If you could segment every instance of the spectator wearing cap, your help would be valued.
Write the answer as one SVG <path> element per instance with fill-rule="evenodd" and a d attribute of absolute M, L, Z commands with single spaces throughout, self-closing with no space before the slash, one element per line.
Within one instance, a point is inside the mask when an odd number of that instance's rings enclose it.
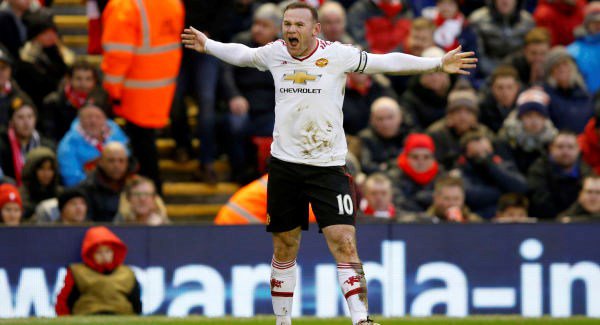
<path fill-rule="evenodd" d="M 473 12 L 469 17 L 469 21 L 475 30 L 478 36 L 478 54 L 479 60 L 478 64 L 485 75 L 490 75 L 498 64 L 506 57 L 512 53 L 519 51 L 523 47 L 524 41 L 524 37 L 531 29 L 535 27 L 535 23 L 531 15 L 526 11 L 521 8 L 521 2 L 516 0 L 493 0 L 487 2 L 487 5 Z"/>
<path fill-rule="evenodd" d="M 346 31 L 347 23 L 345 8 L 338 2 L 334 1 L 327 1 L 321 5 L 318 10 L 321 27 L 322 38 L 327 41 L 334 42 L 339 42 L 345 44 L 354 44 L 355 42 Z"/>
<path fill-rule="evenodd" d="M 414 133 L 409 135 L 406 139 L 404 148 L 401 154 L 397 157 L 395 166 L 394 164 L 387 173 L 394 185 L 394 204 L 403 211 L 422 212 L 426 210 L 432 203 L 434 183 L 440 176 L 444 174 L 443 167 L 439 165 L 435 159 L 435 146 L 431 137 L 425 134 Z"/>
<path fill-rule="evenodd" d="M 592 2 L 585 7 L 585 20 L 580 28 L 579 37 L 572 44 L 568 46 L 568 51 L 575 60 L 582 74 L 590 93 L 596 93 L 600 88 L 600 62 L 598 59 L 600 56 L 600 2 Z"/>
<path fill-rule="evenodd" d="M 399 102 L 418 128 L 425 129 L 435 122 L 443 118 L 446 110 L 448 93 L 451 85 L 451 80 L 448 74 L 441 72 L 433 72 L 411 77 L 408 88 L 402 95 Z M 444 51 L 437 47 L 430 47 L 423 52 L 422 56 L 427 57 L 443 57 Z"/>
<path fill-rule="evenodd" d="M 0 44 L 0 125 L 8 125 L 8 117 L 11 104 L 15 96 L 22 95 L 23 93 L 17 82 L 13 78 L 13 70 L 15 66 L 15 62 L 6 49 Z"/>
<path fill-rule="evenodd" d="M 547 56 L 544 64 L 545 78 L 544 89 L 551 99 L 549 107 L 550 118 L 558 130 L 567 129 L 577 133 L 583 132 L 585 126 L 593 114 L 592 98 L 588 92 L 582 78 L 577 69 L 577 67 L 566 48 L 561 46 L 557 46 L 550 51 Z"/>
<path fill-rule="evenodd" d="M 433 138 L 436 150 L 435 152 L 436 160 L 440 163 L 448 170 L 453 167 L 456 160 L 461 154 L 460 143 L 460 137 L 469 131 L 480 131 L 490 135 L 493 139 L 493 134 L 491 130 L 484 125 L 478 122 L 479 109 L 477 97 L 473 90 L 468 89 L 464 90 L 453 90 L 449 95 L 445 118 L 438 121 L 433 124 L 427 129 L 427 133 Z"/>
<path fill-rule="evenodd" d="M 97 69 L 91 64 L 84 60 L 78 60 L 69 68 L 66 76 L 59 86 L 57 90 L 45 97 L 42 114 L 44 118 L 42 119 L 43 125 L 42 132 L 56 141 L 59 142 L 68 131 L 73 121 L 77 116 L 79 110 L 88 98 L 91 92 L 97 88 L 100 84 Z"/>
<path fill-rule="evenodd" d="M 539 0 L 533 15 L 537 25 L 538 26 L 547 28 L 551 32 L 552 46 L 559 45 L 567 45 L 574 41 L 574 30 L 584 21 L 584 8 L 586 4 L 587 0 Z"/>
<path fill-rule="evenodd" d="M 33 149 L 42 146 L 55 150 L 55 145 L 52 141 L 41 136 L 35 128 L 37 117 L 37 110 L 31 100 L 23 95 L 20 95 L 13 98 L 9 112 L 9 119 L 8 128 L 0 132 L 0 155 L 1 159 L 0 164 L 5 175 L 15 179 L 18 186 L 22 184 L 22 178 L 23 168 L 25 164 L 27 153 Z"/>
<path fill-rule="evenodd" d="M 129 178 L 121 194 L 118 213 L 115 219 L 115 223 L 137 224 L 153 226 L 168 224 L 170 223 L 164 202 L 161 197 L 157 194 L 154 184 L 151 180 L 145 177 L 137 175 Z"/>
<path fill-rule="evenodd" d="M 29 219 L 35 211 L 36 207 L 40 202 L 57 197 L 63 191 L 59 184 L 60 180 L 58 173 L 58 165 L 55 153 L 51 149 L 44 147 L 39 147 L 32 150 L 27 154 L 22 177 L 23 184 L 19 188 L 23 203 L 24 213 L 24 219 Z"/>
<path fill-rule="evenodd" d="M 600 175 L 600 105 L 597 105 L 595 111 L 594 117 L 587 124 L 583 133 L 579 135 L 578 139 L 579 145 L 581 149 L 582 159 L 593 168 L 596 173 Z"/>
<path fill-rule="evenodd" d="M 37 107 L 43 107 L 43 100 L 47 95 L 56 90 L 60 82 L 66 74 L 68 65 L 72 64 L 75 57 L 73 52 L 60 43 L 57 28 L 53 21 L 53 18 L 48 9 L 40 9 L 39 11 L 31 12 L 27 12 L 23 18 L 27 26 L 27 42 L 20 51 L 20 57 L 21 61 L 16 72 L 15 78 L 24 91 L 32 98 Z"/>
<path fill-rule="evenodd" d="M 495 69 L 490 78 L 490 88 L 484 92 L 484 96 L 480 104 L 480 112 L 479 121 L 491 129 L 496 134 L 501 127 L 503 122 L 515 108 L 517 99 L 521 86 L 519 80 L 517 71 L 511 66 L 500 66 Z"/>
<path fill-rule="evenodd" d="M 600 176 L 596 175 L 589 175 L 583 181 L 583 185 L 576 202 L 566 210 L 559 214 L 559 219 L 562 222 L 591 221 L 596 221 L 600 220 Z"/>
<path fill-rule="evenodd" d="M 460 141 L 463 154 L 458 160 L 456 165 L 465 182 L 466 202 L 473 211 L 484 218 L 489 219 L 493 217 L 496 213 L 496 204 L 501 195 L 510 192 L 523 194 L 527 192 L 527 185 L 525 177 L 520 173 L 515 165 L 508 155 L 501 155 L 503 151 L 495 149 L 490 137 L 483 132 L 471 131 L 462 136 Z"/>
<path fill-rule="evenodd" d="M 405 138 L 410 131 L 404 124 L 404 117 L 401 108 L 393 98 L 387 97 L 381 97 L 371 104 L 370 126 L 359 133 L 359 137 L 362 141 L 361 162 L 362 171 L 368 174 L 379 171 L 386 171 L 403 148 Z"/>
<path fill-rule="evenodd" d="M 231 136 L 228 145 L 233 180 L 244 184 L 259 176 L 254 160 L 249 158 L 256 156 L 257 148 L 253 143 L 253 137 L 271 138 L 275 119 L 275 92 L 273 78 L 270 73 L 251 68 L 234 66 L 223 63 L 221 78 L 225 95 L 229 105 L 229 112 L 227 122 Z M 234 36 L 233 42 L 239 43 L 252 47 L 260 47 L 276 40 L 280 29 L 282 13 L 275 4 L 263 4 L 255 11 L 251 28 Z"/>
<path fill-rule="evenodd" d="M 1 224 L 8 226 L 17 226 L 21 224 L 22 216 L 23 213 L 22 202 L 20 195 L 17 189 L 14 185 L 5 183 L 5 184 L 0 185 L 0 220 Z"/>
<path fill-rule="evenodd" d="M 27 28 L 24 23 L 22 18 L 25 13 L 30 7 L 32 0 L 8 0 L 3 3 L 0 2 L 0 29 L 3 33 L 0 33 L 0 43 L 5 45 L 12 57 L 16 59 L 19 58 L 19 50 L 27 40 Z"/>
<path fill-rule="evenodd" d="M 98 91 L 90 95 L 90 97 L 78 111 L 78 117 L 73 122 L 70 129 L 65 135 L 59 143 L 57 155 L 61 177 L 64 185 L 70 187 L 75 185 L 84 180 L 89 172 L 94 169 L 97 161 L 100 156 L 104 146 L 110 142 L 119 142 L 127 146 L 129 141 L 126 135 L 116 123 L 109 119 L 110 113 L 110 106 L 107 102 L 106 97 L 102 92 Z"/>
<path fill-rule="evenodd" d="M 75 188 L 71 188 L 66 190 L 58 196 L 58 208 L 61 216 L 57 222 L 64 225 L 76 225 L 84 223 L 86 219 L 88 207 L 86 195 L 81 189 Z"/>
<path fill-rule="evenodd" d="M 517 166 L 521 173 L 526 174 L 533 162 L 546 153 L 546 148 L 558 132 L 549 118 L 548 106 L 550 99 L 548 95 L 540 88 L 531 88 L 520 94 L 517 100 L 517 110 L 510 114 L 504 122 L 502 129 L 499 132 L 498 138 L 508 145 Z"/>
<path fill-rule="evenodd" d="M 529 214 L 539 219 L 553 219 L 561 212 L 565 210 L 574 203 L 581 188 L 583 179 L 587 176 L 592 173 L 591 168 L 584 162 L 580 158 L 580 149 L 577 140 L 577 136 L 574 132 L 567 130 L 561 130 L 554 138 L 549 147 L 548 154 L 538 158 L 530 168 L 527 177 L 527 182 L 529 186 L 529 195 L 531 202 Z"/>
<path fill-rule="evenodd" d="M 523 50 L 515 53 L 509 56 L 504 60 L 504 64 L 510 65 L 517 69 L 521 83 L 524 85 L 535 85 L 543 82 L 544 76 L 544 62 L 547 54 L 550 50 L 551 46 L 550 34 L 547 29 L 540 27 L 534 28 L 525 35 L 525 44 Z"/>

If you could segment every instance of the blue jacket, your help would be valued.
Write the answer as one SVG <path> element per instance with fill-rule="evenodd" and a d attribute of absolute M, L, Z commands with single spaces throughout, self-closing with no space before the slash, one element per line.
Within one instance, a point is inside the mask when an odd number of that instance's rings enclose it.
<path fill-rule="evenodd" d="M 101 152 L 95 147 L 90 144 L 77 130 L 80 123 L 78 118 L 73 121 L 70 129 L 65 135 L 59 143 L 57 155 L 59 167 L 63 182 L 66 187 L 70 187 L 76 185 L 85 179 L 87 175 L 85 169 L 85 165 L 93 162 L 101 156 Z M 120 142 L 127 146 L 130 141 L 118 125 L 113 120 L 107 120 L 110 130 L 110 134 L 104 143 L 115 142 Z"/>
<path fill-rule="evenodd" d="M 555 126 L 558 130 L 567 129 L 578 133 L 582 133 L 587 123 L 593 114 L 593 105 L 591 96 L 584 89 L 579 86 L 566 90 L 552 87 L 546 83 L 544 89 L 551 99 L 549 107 L 550 118 Z"/>
<path fill-rule="evenodd" d="M 590 93 L 594 93 L 600 90 L 600 33 L 598 34 L 585 36 L 578 39 L 570 45 L 567 48 L 572 57 L 574 58 L 582 74 Z"/>

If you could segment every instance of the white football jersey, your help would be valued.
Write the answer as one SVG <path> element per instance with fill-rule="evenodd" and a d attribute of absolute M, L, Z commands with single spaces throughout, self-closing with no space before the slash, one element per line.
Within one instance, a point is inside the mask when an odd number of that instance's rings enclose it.
<path fill-rule="evenodd" d="M 276 91 L 275 122 L 271 155 L 283 161 L 318 166 L 345 166 L 347 147 L 343 126 L 343 115 L 342 110 L 346 81 L 346 72 L 363 72 L 367 64 L 367 53 L 352 46 L 317 39 L 318 45 L 310 55 L 301 59 L 292 57 L 287 50 L 283 40 L 276 41 L 260 48 L 253 55 L 253 65 L 262 71 L 269 70 L 273 76 Z"/>

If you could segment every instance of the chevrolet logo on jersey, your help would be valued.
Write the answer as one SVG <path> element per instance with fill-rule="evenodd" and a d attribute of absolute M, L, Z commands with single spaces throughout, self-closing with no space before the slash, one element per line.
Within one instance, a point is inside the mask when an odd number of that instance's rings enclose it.
<path fill-rule="evenodd" d="M 304 70 L 294 70 L 294 74 L 284 74 L 283 80 L 287 81 L 291 81 L 295 84 L 307 84 L 307 81 L 314 81 L 318 80 L 321 76 L 322 75 L 313 75 L 309 74 Z"/>

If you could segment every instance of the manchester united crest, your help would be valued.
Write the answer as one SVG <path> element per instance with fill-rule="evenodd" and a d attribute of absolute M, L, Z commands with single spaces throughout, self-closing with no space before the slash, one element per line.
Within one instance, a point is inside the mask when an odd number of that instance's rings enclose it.
<path fill-rule="evenodd" d="M 315 65 L 322 68 L 323 67 L 327 66 L 328 64 L 328 60 L 325 58 L 321 58 L 316 61 Z"/>

